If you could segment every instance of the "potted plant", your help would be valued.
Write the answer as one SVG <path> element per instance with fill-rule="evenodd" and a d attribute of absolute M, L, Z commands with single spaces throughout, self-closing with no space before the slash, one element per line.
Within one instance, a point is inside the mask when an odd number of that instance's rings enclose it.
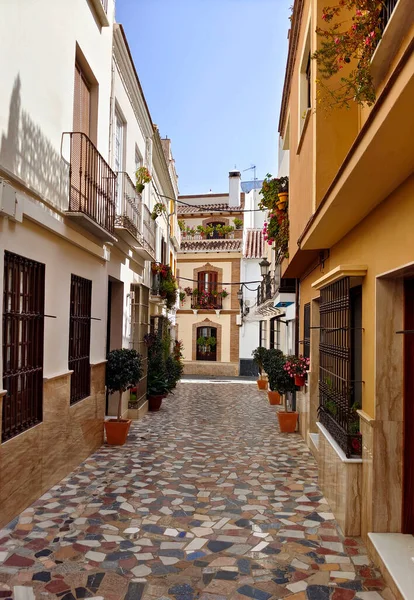
<path fill-rule="evenodd" d="M 233 219 L 234 227 L 238 230 L 242 228 L 243 224 L 243 220 L 238 218 Z"/>
<path fill-rule="evenodd" d="M 295 391 L 295 386 L 293 378 L 288 373 L 283 366 L 277 381 L 277 389 L 280 394 L 285 396 L 285 410 L 277 412 L 280 429 L 281 432 L 288 433 L 294 433 L 296 430 L 298 418 L 298 412 L 288 410 L 286 399 L 286 395 L 289 391 L 291 393 Z"/>
<path fill-rule="evenodd" d="M 284 210 L 288 200 L 288 193 L 289 177 L 280 177 L 278 180 L 278 195 L 277 208 L 280 210 Z"/>
<path fill-rule="evenodd" d="M 158 333 L 156 334 L 148 334 L 144 336 L 144 341 L 148 349 L 147 391 L 148 406 L 150 411 L 159 411 L 163 400 L 169 394 L 169 384 L 167 375 L 165 351 L 161 335 Z"/>
<path fill-rule="evenodd" d="M 164 204 L 162 203 L 156 203 L 151 213 L 151 219 L 155 221 L 161 214 L 166 213 L 166 208 Z"/>
<path fill-rule="evenodd" d="M 220 293 L 221 297 L 224 299 L 229 295 L 226 289 L 224 288 Z"/>
<path fill-rule="evenodd" d="M 186 228 L 185 220 L 183 219 L 178 219 L 178 226 L 180 230 L 184 237 L 186 235 L 186 231 L 187 227 Z"/>
<path fill-rule="evenodd" d="M 307 371 L 308 371 L 310 362 L 309 359 L 302 356 L 297 357 L 293 355 L 292 356 L 288 356 L 285 364 L 284 368 L 291 378 L 293 378 L 296 386 L 301 387 L 305 385 Z"/>
<path fill-rule="evenodd" d="M 259 372 L 259 378 L 257 381 L 257 385 L 260 390 L 267 390 L 268 383 L 263 377 L 264 364 L 263 363 L 264 359 L 267 349 L 259 345 L 252 353 L 253 358 L 253 362 L 255 363 L 258 368 Z"/>
<path fill-rule="evenodd" d="M 135 349 L 118 349 L 110 352 L 107 357 L 106 374 L 106 382 L 107 390 L 110 394 L 118 392 L 119 396 L 117 414 L 117 418 L 105 421 L 105 428 L 108 445 L 121 445 L 125 444 L 130 426 L 131 420 L 121 419 L 122 403 L 122 394 L 127 390 L 135 387 L 140 380 L 143 373 L 141 356 Z"/>
<path fill-rule="evenodd" d="M 187 286 L 188 287 L 184 288 L 184 291 L 188 297 L 192 296 L 193 292 L 193 289 L 191 287 Z"/>
<path fill-rule="evenodd" d="M 180 302 L 183 304 L 186 298 L 186 292 L 184 291 L 180 291 L 179 294 Z"/>
<path fill-rule="evenodd" d="M 281 402 L 279 386 L 281 375 L 287 376 L 287 373 L 282 369 L 285 362 L 285 358 L 282 351 L 275 349 L 270 349 L 265 351 L 263 358 L 263 365 L 268 377 L 268 383 L 269 387 L 268 394 L 269 403 L 273 405 L 282 403 Z"/>
<path fill-rule="evenodd" d="M 152 178 L 147 168 L 143 166 L 142 166 L 137 169 L 136 174 L 136 189 L 138 193 L 142 193 L 143 189 L 144 191 L 145 184 L 150 182 Z"/>

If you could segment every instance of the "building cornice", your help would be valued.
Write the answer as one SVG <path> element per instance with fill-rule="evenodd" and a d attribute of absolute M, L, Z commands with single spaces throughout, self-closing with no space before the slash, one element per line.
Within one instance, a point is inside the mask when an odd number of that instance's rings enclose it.
<path fill-rule="evenodd" d="M 116 23 L 114 26 L 113 47 L 113 58 L 122 80 L 138 123 L 142 131 L 144 138 L 153 137 L 153 124 L 149 110 L 139 79 L 125 33 L 122 25 Z"/>
<path fill-rule="evenodd" d="M 293 8 L 292 19 L 292 23 L 289 38 L 289 44 L 287 61 L 284 84 L 282 98 L 278 131 L 282 136 L 284 131 L 286 118 L 288 110 L 288 106 L 291 84 L 298 46 L 301 25 L 304 5 L 304 0 L 295 0 Z"/>
<path fill-rule="evenodd" d="M 176 198 L 175 190 L 171 178 L 170 173 L 164 152 L 161 141 L 160 135 L 157 126 L 153 124 L 153 168 L 155 171 L 161 188 L 166 196 L 170 196 L 172 198 Z"/>

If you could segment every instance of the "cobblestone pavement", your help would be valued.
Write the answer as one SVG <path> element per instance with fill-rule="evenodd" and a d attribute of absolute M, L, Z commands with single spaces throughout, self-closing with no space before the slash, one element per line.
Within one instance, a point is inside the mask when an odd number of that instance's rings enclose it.
<path fill-rule="evenodd" d="M 290 600 L 390 600 L 392 596 L 377 571 L 373 568 L 359 539 L 344 539 L 337 527 L 330 509 L 318 488 L 316 463 L 298 434 L 279 434 L 275 408 L 268 405 L 267 395 L 248 383 L 182 383 L 173 397 L 164 401 L 162 410 L 133 425 L 127 445 L 121 448 L 104 446 L 68 477 L 52 489 L 0 532 L 0 597 L 17 600 L 97 598 L 107 600 L 217 600 L 253 598 L 259 600 L 286 598 Z"/>

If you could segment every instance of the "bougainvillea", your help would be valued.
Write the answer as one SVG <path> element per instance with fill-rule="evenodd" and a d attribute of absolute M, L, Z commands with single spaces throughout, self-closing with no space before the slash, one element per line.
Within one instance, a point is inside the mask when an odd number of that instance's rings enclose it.
<path fill-rule="evenodd" d="M 269 173 L 263 183 L 261 191 L 262 195 L 262 199 L 258 207 L 268 211 L 267 220 L 264 224 L 263 231 L 263 237 L 265 242 L 272 246 L 283 257 L 288 257 L 289 235 L 289 225 L 287 205 L 286 201 L 281 202 L 278 194 L 288 190 L 288 177 L 273 178 Z"/>
<path fill-rule="evenodd" d="M 318 104 L 326 104 L 330 107 L 350 107 L 350 103 L 354 101 L 358 103 L 372 105 L 376 98 L 370 67 L 370 61 L 378 41 L 381 36 L 381 14 L 383 6 L 382 2 L 378 0 L 340 0 L 337 4 L 323 8 L 322 19 L 330 26 L 325 29 L 318 26 L 316 30 L 321 39 L 321 47 L 311 57 L 316 60 L 321 79 L 316 80 L 319 84 L 318 97 Z M 340 78 L 337 85 L 329 85 L 321 81 L 330 79 L 347 66 L 349 71 Z"/>

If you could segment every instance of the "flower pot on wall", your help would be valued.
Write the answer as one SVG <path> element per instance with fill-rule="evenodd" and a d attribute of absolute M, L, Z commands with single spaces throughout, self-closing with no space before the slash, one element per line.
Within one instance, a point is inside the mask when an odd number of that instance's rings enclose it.
<path fill-rule="evenodd" d="M 294 381 L 295 379 L 295 385 L 299 387 L 303 387 L 305 384 L 305 380 L 306 380 L 304 375 L 295 375 Z"/>
<path fill-rule="evenodd" d="M 280 392 L 268 390 L 268 396 L 269 404 L 272 405 L 277 405 L 281 404 L 281 397 L 279 393 Z"/>
<path fill-rule="evenodd" d="M 257 381 L 257 385 L 259 390 L 267 390 L 268 383 L 266 379 L 258 379 Z"/>
<path fill-rule="evenodd" d="M 107 443 L 110 445 L 124 445 L 126 441 L 131 424 L 131 420 L 122 420 L 118 421 L 114 419 L 112 420 L 105 421 L 105 428 Z"/>
<path fill-rule="evenodd" d="M 296 430 L 298 418 L 298 412 L 292 412 L 280 411 L 277 413 L 280 429 L 280 431 L 286 433 L 294 433 Z"/>
<path fill-rule="evenodd" d="M 278 199 L 277 206 L 280 211 L 281 210 L 286 206 L 288 199 L 288 192 L 280 192 L 278 195 L 279 201 Z"/>

